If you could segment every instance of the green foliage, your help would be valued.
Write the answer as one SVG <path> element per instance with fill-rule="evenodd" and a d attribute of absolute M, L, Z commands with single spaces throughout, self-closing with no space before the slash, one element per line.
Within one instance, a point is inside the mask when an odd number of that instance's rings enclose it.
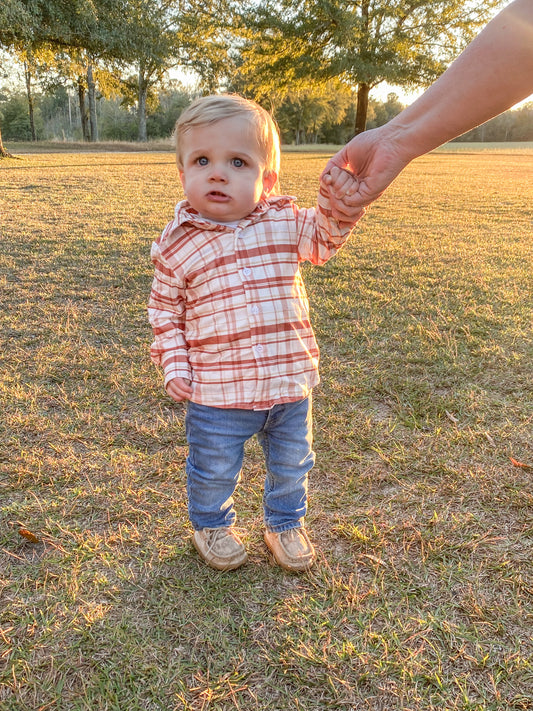
<path fill-rule="evenodd" d="M 351 94 L 344 89 L 337 94 L 333 86 L 329 92 L 324 89 L 290 92 L 277 105 L 274 112 L 284 144 L 344 144 L 353 136 L 354 108 Z M 56 86 L 53 91 L 35 94 L 35 112 L 38 140 L 82 140 L 78 98 L 64 87 Z M 147 114 L 147 135 L 149 140 L 170 138 L 175 122 L 182 110 L 196 94 L 178 83 L 171 83 L 168 87 L 155 92 Z M 134 107 L 116 96 L 108 99 L 100 97 L 97 103 L 97 116 L 100 139 L 104 141 L 135 141 L 138 134 L 138 122 Z M 459 140 L 514 141 L 533 140 L 533 104 L 508 112 L 467 134 Z M 0 92 L 0 123 L 7 117 L 5 136 L 9 141 L 23 141 L 29 138 L 27 98 L 21 93 Z M 391 92 L 385 102 L 369 100 L 368 127 L 372 128 L 385 123 L 402 110 L 403 106 L 395 94 Z"/>
<path fill-rule="evenodd" d="M 368 91 L 383 81 L 410 88 L 431 82 L 487 19 L 500 0 L 477 3 L 463 0 L 358 0 L 353 2 L 282 0 L 249 5 L 229 0 L 188 0 L 178 3 L 172 0 L 7 0 L 0 5 L 0 44 L 17 49 L 43 88 L 59 84 L 84 88 L 89 96 L 91 127 L 95 136 L 98 97 L 117 98 L 136 108 L 139 140 L 171 131 L 171 125 L 160 105 L 160 94 L 171 68 L 181 67 L 196 72 L 201 92 L 213 92 L 225 88 L 255 98 L 277 116 L 286 140 L 292 143 L 326 141 L 344 142 L 365 125 L 378 125 L 388 120 L 397 108 L 368 104 Z M 115 133 L 132 138 L 130 112 L 119 120 Z M 90 66 L 98 93 L 89 91 L 87 75 Z M 348 105 L 348 98 L 358 106 L 355 115 Z M 116 107 L 108 106 L 103 115 L 114 113 Z M 105 138 L 113 132 L 111 127 L 104 127 Z M 70 125 L 65 135 L 73 135 Z M 530 135 L 525 126 L 522 135 Z"/>
<path fill-rule="evenodd" d="M 3 0 L 0 4 L 0 46 L 11 47 L 16 41 L 28 39 L 31 35 L 32 25 L 32 19 L 31 12 L 28 7 L 28 3 L 23 0 Z"/>
<path fill-rule="evenodd" d="M 393 92 L 389 93 L 385 102 L 371 102 L 367 124 L 368 128 L 373 128 L 382 125 L 386 123 L 403 110 L 404 106 L 400 101 L 397 95 Z"/>
<path fill-rule="evenodd" d="M 322 82 L 335 77 L 352 87 L 365 87 L 367 91 L 383 82 L 408 88 L 429 84 L 444 70 L 449 62 L 485 22 L 501 0 L 487 0 L 483 3 L 470 3 L 465 0 L 361 0 L 342 4 L 336 0 L 307 1 L 287 0 L 276 2 L 266 0 L 261 5 L 244 12 L 243 24 L 249 29 L 242 32 L 240 73 L 249 80 L 252 76 L 258 86 L 256 95 L 274 90 L 281 91 L 311 78 Z"/>
<path fill-rule="evenodd" d="M 213 91 L 218 85 L 227 54 L 227 42 L 222 35 L 220 29 L 227 20 L 225 13 L 226 3 L 199 2 L 194 0 L 177 4 L 174 0 L 156 0 L 149 2 L 142 0 L 127 0 L 124 11 L 118 22 L 116 36 L 121 49 L 116 54 L 119 68 L 130 73 L 122 77 L 125 97 L 137 105 L 138 117 L 138 140 L 147 140 L 148 132 L 146 120 L 150 105 L 156 103 L 156 89 L 160 87 L 168 71 L 175 66 L 185 66 L 197 69 L 205 86 Z"/>
<path fill-rule="evenodd" d="M 17 93 L 5 100 L 0 102 L 0 119 L 2 127 L 3 139 L 8 140 L 28 141 L 32 139 L 28 111 L 28 103 L 25 95 Z M 38 138 L 43 136 L 42 130 L 43 126 L 42 118 L 38 108 L 35 112 L 35 121 Z"/>
<path fill-rule="evenodd" d="M 123 105 L 119 98 L 110 100 L 99 103 L 100 111 L 98 116 L 99 126 L 99 135 L 101 140 L 124 141 L 135 141 L 138 134 L 138 128 L 137 119 L 134 112 Z"/>
<path fill-rule="evenodd" d="M 34 48 L 47 43 L 62 46 L 89 47 L 94 48 L 101 46 L 101 37 L 98 31 L 98 20 L 99 14 L 109 13 L 114 0 L 71 0 L 67 2 L 60 0 L 4 0 L 0 13 L 0 41 L 7 46 L 20 42 L 30 42 Z"/>
<path fill-rule="evenodd" d="M 90 66 L 101 95 L 110 97 L 123 91 L 138 108 L 138 135 L 141 140 L 147 139 L 146 112 L 157 103 L 156 91 L 171 66 L 186 65 L 200 71 L 204 85 L 212 90 L 216 88 L 226 67 L 227 39 L 220 29 L 229 22 L 224 3 L 199 2 L 195 0 L 180 3 L 170 0 L 76 0 L 67 4 L 61 0 L 9 0 L 0 10 L 0 18 L 10 29 L 3 32 L 0 41 L 7 46 L 15 46 L 27 57 L 31 54 L 33 68 L 42 71 L 49 81 L 65 80 L 73 81 L 89 90 L 92 129 L 95 124 L 94 95 L 86 76 Z M 135 75 L 128 80 L 132 67 Z M 23 15 L 25 23 L 19 22 Z M 124 87 L 119 87 L 119 78 Z"/>
<path fill-rule="evenodd" d="M 182 88 L 180 89 L 169 89 L 158 92 L 156 108 L 148 115 L 147 124 L 148 135 L 150 138 L 167 137 L 172 136 L 174 129 L 176 120 L 186 106 L 190 103 L 192 98 L 191 93 Z"/>
<path fill-rule="evenodd" d="M 38 140 L 82 140 L 77 97 L 72 96 L 64 87 L 56 87 L 54 92 L 35 95 L 35 105 Z M 100 98 L 97 104 L 97 116 L 100 139 L 104 141 L 136 141 L 138 129 L 137 117 L 134 110 L 117 97 L 109 99 Z M 191 94 L 182 87 L 174 86 L 155 95 L 153 106 L 147 121 L 148 136 L 150 139 L 169 138 L 173 131 L 175 122 L 181 111 L 192 99 Z M 27 98 L 21 93 L 0 95 L 0 120 L 5 130 L 5 139 L 12 141 L 23 141 L 30 140 Z"/>
<path fill-rule="evenodd" d="M 276 110 L 275 115 L 284 142 L 297 144 L 321 142 L 323 126 L 334 125 L 341 123 L 351 102 L 350 92 L 337 82 L 332 81 L 322 86 L 296 90 L 288 92 Z"/>

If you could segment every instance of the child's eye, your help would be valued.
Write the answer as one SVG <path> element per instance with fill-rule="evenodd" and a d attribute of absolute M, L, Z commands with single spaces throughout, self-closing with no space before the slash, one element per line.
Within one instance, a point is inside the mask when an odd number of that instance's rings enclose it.
<path fill-rule="evenodd" d="M 198 165 L 202 166 L 206 166 L 208 163 L 208 159 L 204 156 L 200 157 L 197 160 Z"/>
<path fill-rule="evenodd" d="M 232 161 L 233 166 L 239 168 L 244 166 L 245 164 L 244 160 L 243 160 L 240 158 L 234 158 Z"/>

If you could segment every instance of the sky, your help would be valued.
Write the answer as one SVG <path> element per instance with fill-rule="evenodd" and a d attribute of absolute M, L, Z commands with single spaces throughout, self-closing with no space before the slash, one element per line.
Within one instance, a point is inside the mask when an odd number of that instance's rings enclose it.
<path fill-rule="evenodd" d="M 400 103 L 406 106 L 412 103 L 423 93 L 424 89 L 422 88 L 408 93 L 400 87 L 392 86 L 384 83 L 371 90 L 370 97 L 379 101 L 385 102 L 389 93 L 394 93 L 398 96 Z M 533 94 L 532 94 L 511 108 L 514 109 L 518 108 L 526 103 L 533 102 Z"/>
<path fill-rule="evenodd" d="M 383 83 L 371 90 L 370 95 L 373 99 L 384 102 L 386 101 L 389 93 L 395 93 L 398 97 L 401 103 L 405 105 L 408 105 L 414 101 L 419 95 L 423 93 L 424 88 L 421 88 L 412 92 L 407 92 L 402 88 L 397 86 L 393 86 Z"/>

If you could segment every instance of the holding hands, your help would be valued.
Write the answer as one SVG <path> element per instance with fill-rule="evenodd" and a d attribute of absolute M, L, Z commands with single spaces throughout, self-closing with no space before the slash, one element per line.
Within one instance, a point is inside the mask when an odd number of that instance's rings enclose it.
<path fill-rule="evenodd" d="M 533 2 L 529 0 L 512 0 L 485 28 L 450 66 L 418 99 L 385 125 L 360 133 L 329 160 L 322 175 L 323 184 L 329 187 L 335 218 L 350 220 L 356 212 L 376 200 L 411 161 L 501 113 L 527 97 L 533 90 Z M 343 175 L 343 182 L 333 168 L 350 170 L 352 174 L 352 182 Z"/>
<path fill-rule="evenodd" d="M 353 226 L 365 212 L 357 197 L 360 185 L 358 179 L 349 171 L 335 164 L 332 158 L 321 177 L 321 186 L 329 196 L 333 217 L 340 222 Z M 166 392 L 174 401 L 179 402 L 190 400 L 193 392 L 190 379 L 177 377 L 170 380 L 166 386 Z"/>
<path fill-rule="evenodd" d="M 321 176 L 321 184 L 329 196 L 333 217 L 341 223 L 347 223 L 350 225 L 354 225 L 364 213 L 364 207 L 357 198 L 359 187 L 359 181 L 353 173 L 334 163 L 333 160 L 330 160 Z"/>
<path fill-rule="evenodd" d="M 337 193 L 330 187 L 331 194 L 342 200 L 346 215 L 350 215 L 367 206 L 377 199 L 410 161 L 410 157 L 404 156 L 399 132 L 395 131 L 392 125 L 386 125 L 381 127 L 363 132 L 349 142 L 329 160 L 322 176 L 324 178 L 334 170 L 343 169 L 352 177 L 352 181 L 346 180 Z M 339 213 L 343 209 L 339 206 Z"/>

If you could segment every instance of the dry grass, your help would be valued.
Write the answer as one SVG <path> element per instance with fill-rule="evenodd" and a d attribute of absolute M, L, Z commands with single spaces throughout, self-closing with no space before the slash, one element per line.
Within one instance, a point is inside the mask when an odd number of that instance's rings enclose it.
<path fill-rule="evenodd" d="M 147 355 L 151 336 L 144 309 L 151 280 L 150 243 L 166 222 L 179 195 L 172 155 L 118 153 L 38 154 L 0 163 L 2 338 L 2 421 L 0 425 L 0 705 L 8 711 L 56 709 L 62 711 L 342 709 L 348 711 L 503 711 L 533 709 L 532 570 L 533 359 L 531 282 L 533 178 L 531 152 L 434 154 L 416 161 L 369 213 L 351 244 L 324 268 L 305 269 L 322 356 L 322 383 L 315 393 L 317 465 L 312 476 L 309 527 L 321 550 L 318 566 L 307 576 L 291 576 L 270 565 L 261 541 L 262 464 L 258 446 L 250 442 L 247 465 L 237 502 L 252 561 L 237 572 L 220 574 L 201 565 L 189 542 L 183 467 L 186 450 L 182 407 L 167 400 Z M 282 187 L 311 204 L 324 154 L 285 154 Z M 41 539 L 33 544 L 18 532 L 22 526 Z"/>

